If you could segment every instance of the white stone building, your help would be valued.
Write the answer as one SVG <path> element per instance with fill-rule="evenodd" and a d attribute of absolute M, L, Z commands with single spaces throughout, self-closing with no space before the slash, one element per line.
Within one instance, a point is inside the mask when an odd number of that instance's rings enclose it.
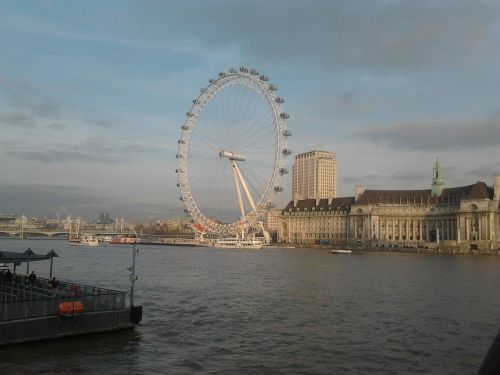
<path fill-rule="evenodd" d="M 282 212 L 281 219 L 280 238 L 282 242 L 300 244 L 345 244 L 372 247 L 419 247 L 449 249 L 465 252 L 472 250 L 500 250 L 500 175 L 495 176 L 493 187 L 488 186 L 482 181 L 471 185 L 444 189 L 444 182 L 440 165 L 438 161 L 434 167 L 432 189 L 420 190 L 362 190 L 360 186 L 356 187 L 355 197 L 320 199 L 307 199 L 290 201 Z"/>

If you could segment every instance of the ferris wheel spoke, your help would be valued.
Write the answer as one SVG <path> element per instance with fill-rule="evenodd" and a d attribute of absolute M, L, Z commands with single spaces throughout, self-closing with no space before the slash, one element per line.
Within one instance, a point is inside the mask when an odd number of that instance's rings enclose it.
<path fill-rule="evenodd" d="M 243 139 L 242 140 L 242 144 L 246 144 L 255 145 L 256 141 L 266 140 L 274 134 L 275 130 L 273 129 L 268 129 L 264 130 L 262 129 L 260 130 L 252 132 L 254 133 L 249 134 Z M 273 142 L 274 144 L 274 140 L 273 138 Z"/>
<path fill-rule="evenodd" d="M 244 173 L 247 177 L 250 183 L 257 190 L 255 191 L 262 190 L 264 189 L 262 188 L 265 184 L 265 178 L 262 173 L 262 171 L 255 168 L 243 168 L 244 172 Z M 256 187 L 261 187 L 259 188 Z"/>

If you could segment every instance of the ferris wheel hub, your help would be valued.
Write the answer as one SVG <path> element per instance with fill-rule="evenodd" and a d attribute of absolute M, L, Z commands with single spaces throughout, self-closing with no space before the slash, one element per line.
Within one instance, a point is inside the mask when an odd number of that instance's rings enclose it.
<path fill-rule="evenodd" d="M 239 161 L 245 161 L 246 159 L 247 158 L 243 155 L 237 154 L 231 151 L 226 151 L 222 150 L 218 153 L 221 158 L 226 157 L 230 160 Z"/>

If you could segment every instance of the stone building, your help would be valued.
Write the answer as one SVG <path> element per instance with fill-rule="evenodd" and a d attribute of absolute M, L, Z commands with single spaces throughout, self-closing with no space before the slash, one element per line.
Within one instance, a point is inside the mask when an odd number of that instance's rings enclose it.
<path fill-rule="evenodd" d="M 314 200 L 309 199 L 291 201 L 282 212 L 281 221 L 280 237 L 283 242 L 300 244 L 345 244 L 370 247 L 417 247 L 449 249 L 460 251 L 467 251 L 472 249 L 489 250 L 500 249 L 500 175 L 495 176 L 493 188 L 481 181 L 471 185 L 451 188 L 445 188 L 442 170 L 438 160 L 434 166 L 432 188 L 423 190 L 363 190 L 360 186 L 356 186 L 355 197 L 337 198 Z"/>
<path fill-rule="evenodd" d="M 292 195 L 294 200 L 315 199 L 327 198 L 336 196 L 336 157 L 335 153 L 315 150 L 301 154 L 295 156 L 292 177 L 293 181 L 292 186 Z"/>
<path fill-rule="evenodd" d="M 268 232 L 273 233 L 277 232 L 279 231 L 280 221 L 280 217 L 282 210 L 277 208 L 272 208 L 267 211 L 267 212 L 263 222 L 264 226 Z"/>
<path fill-rule="evenodd" d="M 347 197 L 345 198 L 315 199 L 309 199 L 294 201 L 290 201 L 282 212 L 281 220 L 280 237 L 281 241 L 286 243 L 303 244 L 345 244 L 348 240 L 349 216 L 352 204 L 354 203 L 354 197 Z"/>

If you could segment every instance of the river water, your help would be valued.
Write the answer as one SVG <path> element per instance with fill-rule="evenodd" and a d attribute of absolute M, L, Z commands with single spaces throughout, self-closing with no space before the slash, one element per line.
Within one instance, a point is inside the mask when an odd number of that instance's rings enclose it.
<path fill-rule="evenodd" d="M 141 246 L 137 261 L 138 276 L 136 302 L 144 306 L 143 322 L 135 330 L 0 348 L 1 373 L 18 374 L 189 374 L 193 373 L 370 374 L 470 374 L 476 372 L 489 346 L 500 328 L 500 256 L 463 256 L 380 253 L 359 255 L 332 255 L 326 250 L 296 249 L 234 250 Z M 131 246 L 106 245 L 95 248 L 74 247 L 61 240 L 27 240 L 1 239 L 0 250 L 23 251 L 29 248 L 42 255 L 53 248 L 60 256 L 53 261 L 56 277 L 125 291 L 129 287 L 127 268 L 132 262 Z M 48 276 L 49 261 L 30 264 L 39 276 Z"/>

